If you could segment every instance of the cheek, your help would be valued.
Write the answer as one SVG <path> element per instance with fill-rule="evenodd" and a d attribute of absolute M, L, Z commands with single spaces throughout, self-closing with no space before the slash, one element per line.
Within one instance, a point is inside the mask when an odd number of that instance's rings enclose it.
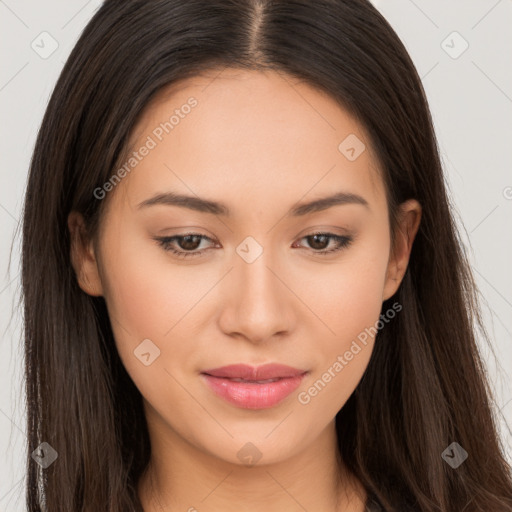
<path fill-rule="evenodd" d="M 134 341 L 152 336 L 158 339 L 164 339 L 172 336 L 172 331 L 208 290 L 212 281 L 211 272 L 195 267 L 181 267 L 155 242 L 139 236 L 130 243 L 129 235 L 125 235 L 123 243 L 111 247 L 104 261 L 105 275 L 107 283 L 106 299 L 111 313 L 125 329 Z"/>
<path fill-rule="evenodd" d="M 174 343 L 177 337 L 183 337 L 183 330 L 189 330 L 194 318 L 194 307 L 211 286 L 211 279 L 202 272 L 180 271 L 180 267 L 171 263 L 167 254 L 150 241 L 125 243 L 110 247 L 103 261 L 106 284 L 105 298 L 118 352 L 126 369 L 143 394 L 146 387 L 156 387 L 164 381 L 169 381 L 169 376 L 163 368 L 171 368 L 169 349 L 172 345 L 172 360 L 181 361 L 190 360 L 190 355 L 193 351 L 193 343 Z M 149 339 L 153 345 L 148 345 L 158 356 L 150 366 L 145 366 L 135 353 L 142 342 Z M 151 375 L 150 383 L 147 377 L 148 371 Z M 122 240 L 129 240 L 127 235 Z"/>
<path fill-rule="evenodd" d="M 312 336 L 317 340 L 316 349 L 318 356 L 314 371 L 302 388 L 297 398 L 299 403 L 306 408 L 304 413 L 313 417 L 332 417 L 340 410 L 356 387 L 365 371 L 371 356 L 382 306 L 382 295 L 387 265 L 387 247 L 384 241 L 374 240 L 371 246 L 361 246 L 348 257 L 334 270 L 334 266 L 327 270 L 322 286 L 310 287 L 308 294 L 309 302 L 322 321 L 316 323 L 317 334 Z"/>
<path fill-rule="evenodd" d="M 312 278 L 303 279 L 301 296 L 307 297 L 307 303 L 321 320 L 318 324 L 325 334 L 318 338 L 323 341 L 324 353 L 330 354 L 343 349 L 366 328 L 374 325 L 378 319 L 382 306 L 382 296 L 388 259 L 385 242 L 380 246 L 380 240 L 376 239 L 360 245 L 334 265 L 318 266 L 315 272 L 304 273 Z"/>

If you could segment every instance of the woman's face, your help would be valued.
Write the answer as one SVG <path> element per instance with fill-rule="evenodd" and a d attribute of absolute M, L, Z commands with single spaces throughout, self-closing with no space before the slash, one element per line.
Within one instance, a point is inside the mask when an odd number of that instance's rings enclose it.
<path fill-rule="evenodd" d="M 169 90 L 146 110 L 132 136 L 132 158 L 110 183 L 95 191 L 95 196 L 109 201 L 96 253 L 91 243 L 80 267 L 82 288 L 92 295 L 104 295 L 120 357 L 144 399 L 148 423 L 164 437 L 179 439 L 205 453 L 232 463 L 276 462 L 297 454 L 333 427 L 333 420 L 359 382 L 369 361 L 383 301 L 395 293 L 407 266 L 411 237 L 392 255 L 384 187 L 365 132 L 357 122 L 330 97 L 289 77 L 273 72 L 224 70 L 220 75 L 206 75 L 185 81 Z M 256 367 L 269 364 L 290 366 L 252 374 L 250 368 L 221 369 L 235 364 Z M 412 201 L 409 210 L 413 237 L 419 220 Z M 391 313 L 383 311 L 387 322 L 400 311 L 400 305 Z"/>

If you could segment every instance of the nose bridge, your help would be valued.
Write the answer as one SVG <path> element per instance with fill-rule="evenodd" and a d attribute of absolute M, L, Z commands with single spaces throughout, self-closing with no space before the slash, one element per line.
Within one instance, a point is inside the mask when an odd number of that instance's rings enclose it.
<path fill-rule="evenodd" d="M 248 237 L 236 249 L 237 254 L 235 260 L 232 276 L 236 283 L 232 288 L 232 294 L 226 304 L 228 310 L 224 311 L 224 320 L 223 329 L 228 332 L 236 332 L 253 341 L 263 341 L 274 334 L 290 329 L 290 293 L 282 281 L 286 282 L 285 276 L 280 276 L 281 268 L 274 252 L 258 243 L 254 238 Z"/>
<path fill-rule="evenodd" d="M 276 266 L 270 250 L 265 250 L 253 261 L 247 261 L 242 258 L 237 262 L 235 270 L 239 284 L 238 291 L 241 300 L 247 297 L 254 299 L 260 298 L 261 299 L 271 300 L 277 294 L 279 294 L 278 285 L 279 283 L 271 269 Z"/>

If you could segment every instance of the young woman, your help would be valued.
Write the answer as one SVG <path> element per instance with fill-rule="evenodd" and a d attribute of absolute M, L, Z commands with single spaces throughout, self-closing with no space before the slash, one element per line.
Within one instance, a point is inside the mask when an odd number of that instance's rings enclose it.
<path fill-rule="evenodd" d="M 476 343 L 475 326 L 483 330 L 473 280 L 450 210 L 430 113 L 419 77 L 400 39 L 371 3 L 361 0 L 107 0 L 88 24 L 65 65 L 47 109 L 33 155 L 26 195 L 23 229 L 23 284 L 28 414 L 28 510 L 91 512 L 259 511 L 362 512 L 366 510 L 439 512 L 512 511 L 512 478 L 496 432 L 493 403 Z"/>

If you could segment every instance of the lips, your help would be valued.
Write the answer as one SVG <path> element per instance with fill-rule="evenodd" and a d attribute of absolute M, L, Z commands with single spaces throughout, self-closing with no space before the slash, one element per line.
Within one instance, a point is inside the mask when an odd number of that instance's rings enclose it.
<path fill-rule="evenodd" d="M 259 381 L 284 378 L 295 377 L 305 373 L 305 371 L 288 366 L 279 364 L 268 364 L 258 367 L 254 367 L 242 364 L 232 365 L 214 369 L 207 370 L 202 373 L 215 377 L 220 377 L 230 379 L 239 379 L 247 381 Z"/>
<path fill-rule="evenodd" d="M 259 409 L 268 408 L 276 405 L 293 392 L 300 384 L 307 371 L 280 364 L 269 364 L 257 367 L 240 364 L 206 370 L 201 374 L 208 387 L 216 394 L 230 403 L 238 407 L 250 409 Z"/>

